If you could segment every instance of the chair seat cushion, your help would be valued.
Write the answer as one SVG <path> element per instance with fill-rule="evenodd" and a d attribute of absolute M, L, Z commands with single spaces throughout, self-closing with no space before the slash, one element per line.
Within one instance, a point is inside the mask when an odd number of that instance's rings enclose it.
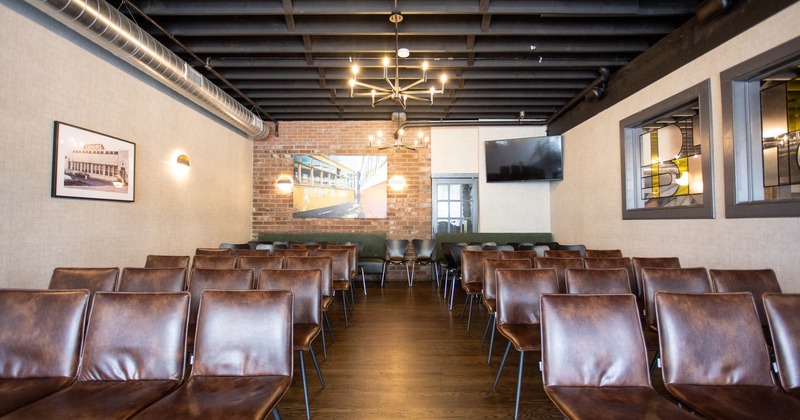
<path fill-rule="evenodd" d="M 384 260 L 379 258 L 372 258 L 368 257 L 366 258 L 359 258 L 358 266 L 363 268 L 365 274 L 380 274 L 383 272 L 383 268 Z"/>
<path fill-rule="evenodd" d="M 127 418 L 170 393 L 180 384 L 180 380 L 129 380 L 127 381 L 77 381 L 67 388 L 35 402 L 9 414 L 8 419 L 17 418 L 21 419 L 42 418 L 50 418 L 57 412 L 59 418 L 101 419 L 122 418 Z"/>
<path fill-rule="evenodd" d="M 313 341 L 319 334 L 321 330 L 321 324 L 293 324 L 293 349 L 297 351 L 308 351 L 310 346 Z"/>
<path fill-rule="evenodd" d="M 350 280 L 333 280 L 333 289 L 336 291 L 348 290 L 350 288 L 350 284 L 351 284 Z"/>
<path fill-rule="evenodd" d="M 507 338 L 512 343 L 516 350 L 521 351 L 541 351 L 541 334 L 539 324 L 503 324 L 497 326 L 497 331 Z"/>
<path fill-rule="evenodd" d="M 322 299 L 322 305 L 323 311 L 327 311 L 328 308 L 332 302 L 333 302 L 334 298 L 333 296 L 323 296 Z"/>
<path fill-rule="evenodd" d="M 654 389 L 644 386 L 614 387 L 562 387 L 545 387 L 545 392 L 565 417 L 572 419 L 621 419 L 625 418 L 652 419 L 696 419 L 696 418 L 657 393 Z"/>
<path fill-rule="evenodd" d="M 71 377 L 53 377 L 51 378 L 0 378 L 0 396 L 0 416 L 44 397 L 67 386 L 75 380 Z"/>
<path fill-rule="evenodd" d="M 496 312 L 496 309 L 497 305 L 496 299 L 488 299 L 484 298 L 483 300 L 483 304 L 489 314 L 492 314 Z"/>
<path fill-rule="evenodd" d="M 483 287 L 483 283 L 481 282 L 471 282 L 469 283 L 462 283 L 462 289 L 468 294 L 478 294 L 482 293 Z"/>
<path fill-rule="evenodd" d="M 291 383 L 291 376 L 216 377 L 210 376 L 194 376 L 189 379 L 185 385 L 140 413 L 136 418 L 153 419 L 166 419 L 197 418 L 264 419 L 283 396 Z"/>
<path fill-rule="evenodd" d="M 745 419 L 781 419 L 800 418 L 800 402 L 782 392 L 776 387 L 753 385 L 701 385 L 679 384 L 666 384 L 667 390 L 674 396 L 705 417 L 716 418 L 735 417 Z"/>

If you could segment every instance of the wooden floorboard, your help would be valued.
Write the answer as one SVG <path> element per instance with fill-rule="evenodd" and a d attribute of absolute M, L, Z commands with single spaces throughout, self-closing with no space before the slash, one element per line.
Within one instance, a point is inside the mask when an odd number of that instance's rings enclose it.
<path fill-rule="evenodd" d="M 496 390 L 491 388 L 507 341 L 496 338 L 491 365 L 487 365 L 487 346 L 481 347 L 481 337 L 488 317 L 482 308 L 474 307 L 470 334 L 466 332 L 467 316 L 458 320 L 465 295 L 457 290 L 454 311 L 449 311 L 434 282 L 416 282 L 411 289 L 403 282 L 388 282 L 383 289 L 375 282 L 368 282 L 368 296 L 358 289 L 355 311 L 350 314 L 350 325 L 345 329 L 341 299 L 337 299 L 329 311 L 336 343 L 328 343 L 328 359 L 322 362 L 321 339 L 317 339 L 314 345 L 326 385 L 323 391 L 309 355 L 306 360 L 311 417 L 317 419 L 339 418 L 372 419 L 513 418 L 519 353 L 512 349 Z M 519 418 L 564 418 L 544 393 L 538 364 L 539 353 L 526 355 Z M 296 357 L 293 385 L 278 406 L 282 419 L 306 418 L 298 357 Z"/>

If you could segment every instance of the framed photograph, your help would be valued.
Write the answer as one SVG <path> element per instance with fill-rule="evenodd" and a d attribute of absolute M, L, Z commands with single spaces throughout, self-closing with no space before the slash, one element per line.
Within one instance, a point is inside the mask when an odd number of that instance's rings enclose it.
<path fill-rule="evenodd" d="M 135 144 L 127 141 L 61 122 L 56 120 L 54 130 L 54 147 L 52 189 L 52 196 L 74 198 L 133 202 L 135 181 Z"/>

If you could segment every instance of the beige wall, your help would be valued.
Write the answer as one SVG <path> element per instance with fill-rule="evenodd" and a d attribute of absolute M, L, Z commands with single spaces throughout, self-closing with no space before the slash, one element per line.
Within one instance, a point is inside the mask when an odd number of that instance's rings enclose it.
<path fill-rule="evenodd" d="M 800 239 L 800 220 L 796 218 L 725 219 L 722 141 L 722 110 L 719 73 L 770 48 L 800 35 L 800 3 L 795 5 L 655 83 L 577 127 L 565 133 L 565 181 L 553 184 L 551 195 L 552 230 L 557 241 L 564 243 L 583 243 L 592 248 L 620 248 L 628 256 L 679 256 L 683 266 L 704 266 L 708 268 L 774 268 L 785 291 L 800 292 L 800 268 L 796 261 Z M 716 218 L 712 220 L 683 220 L 623 221 L 621 215 L 621 186 L 619 121 L 684 89 L 706 79 L 711 79 L 712 92 L 712 146 Z"/>
<path fill-rule="evenodd" d="M 3 56 L 0 70 L 0 210 L 3 251 L 0 255 L 0 287 L 46 287 L 54 266 L 142 266 L 147 253 L 191 254 L 197 246 L 215 246 L 224 241 L 247 241 L 250 231 L 252 175 L 252 143 L 241 135 L 164 89 L 122 62 L 20 1 L 0 4 L 0 50 Z M 128 203 L 50 197 L 53 144 L 53 121 L 61 121 L 136 143 L 136 175 L 135 202 Z M 174 175 L 172 163 L 180 150 L 191 158 L 191 170 L 185 178 Z"/>

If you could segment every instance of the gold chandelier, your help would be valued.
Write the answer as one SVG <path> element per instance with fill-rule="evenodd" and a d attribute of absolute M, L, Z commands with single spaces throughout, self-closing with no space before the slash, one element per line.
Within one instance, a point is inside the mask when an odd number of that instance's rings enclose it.
<path fill-rule="evenodd" d="M 443 73 L 440 78 L 441 88 L 437 90 L 434 86 L 427 89 L 418 88 L 422 84 L 427 83 L 428 62 L 424 60 L 420 68 L 422 77 L 410 84 L 404 86 L 400 85 L 399 64 L 399 58 L 406 58 L 411 54 L 407 48 L 399 48 L 399 36 L 398 25 L 403 20 L 403 16 L 397 9 L 397 1 L 395 1 L 395 9 L 391 14 L 389 19 L 395 26 L 395 42 L 394 75 L 393 81 L 389 76 L 389 69 L 391 62 L 388 56 L 383 58 L 383 77 L 388 87 L 378 86 L 358 81 L 359 66 L 355 63 L 352 68 L 353 77 L 349 80 L 351 97 L 371 97 L 373 107 L 378 103 L 391 99 L 401 105 L 404 110 L 409 100 L 424 102 L 433 104 L 434 94 L 443 94 L 448 75 Z M 363 88 L 369 91 L 357 91 L 357 88 Z"/>
<path fill-rule="evenodd" d="M 392 120 L 396 122 L 398 127 L 392 137 L 384 137 L 385 133 L 380 130 L 377 131 L 376 135 L 368 135 L 370 147 L 375 147 L 379 150 L 383 150 L 393 148 L 396 150 L 404 149 L 413 151 L 421 148 L 425 148 L 429 147 L 430 139 L 422 130 L 418 131 L 413 143 L 404 143 L 405 130 L 401 127 L 402 123 L 406 121 L 406 115 L 402 112 L 392 112 Z"/>

